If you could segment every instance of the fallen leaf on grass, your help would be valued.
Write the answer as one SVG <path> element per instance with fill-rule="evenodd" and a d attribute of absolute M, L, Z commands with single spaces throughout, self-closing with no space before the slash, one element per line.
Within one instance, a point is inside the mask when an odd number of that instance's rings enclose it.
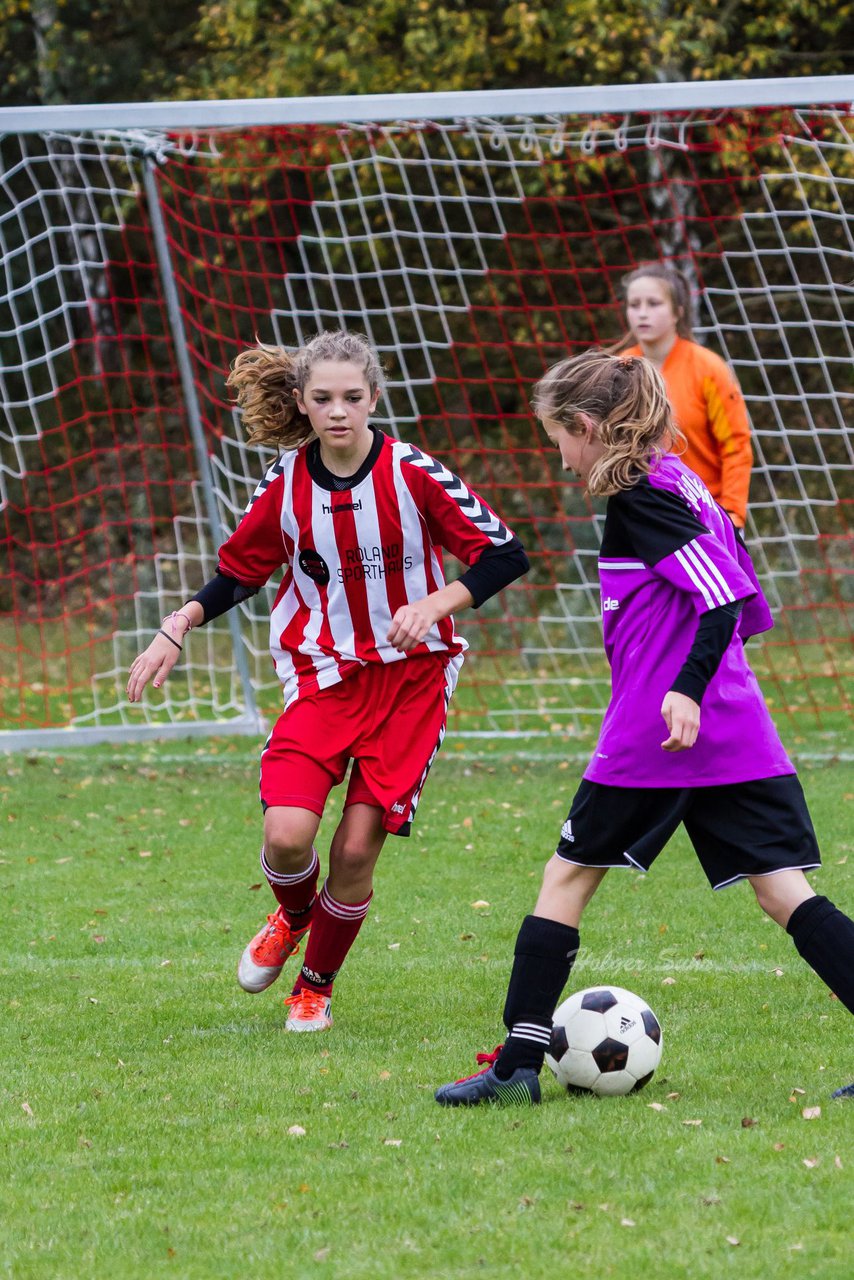
<path fill-rule="evenodd" d="M 686 1119 L 682 1121 L 682 1125 L 689 1126 L 701 1126 L 703 1122 L 702 1119 Z"/>
<path fill-rule="evenodd" d="M 21 1107 L 22 1110 L 29 1118 L 34 1119 L 34 1113 L 28 1101 L 24 1101 Z"/>
<path fill-rule="evenodd" d="M 837 1154 L 834 1158 L 834 1166 L 841 1171 L 844 1167 L 840 1157 Z"/>
<path fill-rule="evenodd" d="M 636 1222 L 629 1218 L 621 1218 L 621 1225 L 625 1227 L 636 1227 Z"/>
<path fill-rule="evenodd" d="M 740 1245 L 740 1239 L 736 1237 L 732 1236 L 726 1236 L 726 1242 L 731 1245 L 735 1247 Z"/>
<path fill-rule="evenodd" d="M 388 945 L 388 950 L 398 950 L 400 947 L 400 943 L 393 943 Z"/>
<path fill-rule="evenodd" d="M 741 1121 L 741 1127 L 747 1129 L 745 1128 L 755 1127 L 759 1123 L 754 1117 L 744 1116 Z"/>
<path fill-rule="evenodd" d="M 320 1262 L 324 1261 L 329 1255 L 331 1251 L 330 1247 L 323 1247 L 315 1252 L 313 1256 L 315 1261 Z"/>
<path fill-rule="evenodd" d="M 383 1139 L 383 1144 L 387 1146 L 394 1147 L 399 1147 L 403 1144 L 401 1139 L 387 1138 Z"/>
<path fill-rule="evenodd" d="M 666 977 L 662 980 L 661 985 L 666 986 L 676 985 L 676 979 L 672 977 Z"/>
<path fill-rule="evenodd" d="M 801 1096 L 805 1095 L 806 1091 L 802 1088 L 798 1087 L 792 1087 L 792 1095 L 797 1095 Z"/>
<path fill-rule="evenodd" d="M 785 1149 L 786 1144 L 781 1142 L 773 1143 L 773 1149 L 776 1151 L 781 1151 Z"/>
<path fill-rule="evenodd" d="M 679 1092 L 671 1092 L 666 1095 L 668 1100 L 677 1100 L 680 1096 Z"/>
<path fill-rule="evenodd" d="M 490 907 L 490 902 L 483 900 L 477 900 L 471 903 L 472 908 L 477 909 L 482 909 Z"/>
<path fill-rule="evenodd" d="M 730 1158 L 722 1155 L 717 1155 L 714 1161 L 718 1164 L 726 1164 L 730 1163 Z"/>
<path fill-rule="evenodd" d="M 291 1136 L 300 1137 L 305 1136 L 306 1132 L 305 1127 L 296 1124 L 288 1127 L 287 1133 Z"/>
<path fill-rule="evenodd" d="M 815 1168 L 819 1164 L 819 1160 L 816 1156 L 812 1158 L 804 1158 L 802 1162 L 804 1166 L 810 1169 Z"/>
<path fill-rule="evenodd" d="M 667 1108 L 663 1104 L 656 1102 L 651 1103 L 647 1104 L 649 1108 L 655 1111 L 660 1112 L 665 1111 Z"/>
<path fill-rule="evenodd" d="M 138 856 L 141 858 L 149 858 L 153 856 L 152 851 L 148 850 L 139 851 Z"/>
<path fill-rule="evenodd" d="M 806 1107 L 802 1109 L 802 1117 L 806 1120 L 811 1120 L 820 1118 L 821 1114 L 821 1106 L 814 1106 L 812 1107 Z"/>

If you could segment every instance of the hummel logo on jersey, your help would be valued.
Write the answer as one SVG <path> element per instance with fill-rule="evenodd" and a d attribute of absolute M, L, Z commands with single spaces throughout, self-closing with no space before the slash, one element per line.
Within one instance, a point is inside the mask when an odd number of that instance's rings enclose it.
<path fill-rule="evenodd" d="M 565 841 L 570 842 L 574 842 L 574 838 L 571 821 L 568 818 L 561 828 L 561 838 Z"/>
<path fill-rule="evenodd" d="M 634 1027 L 637 1019 L 623 1015 L 620 1021 L 620 1033 L 623 1034 L 633 1027 Z"/>
<path fill-rule="evenodd" d="M 322 503 L 322 513 L 334 515 L 344 511 L 359 511 L 363 508 L 361 500 L 348 502 L 342 502 L 328 506 Z"/>
<path fill-rule="evenodd" d="M 406 807 L 403 803 L 395 802 L 391 807 L 391 812 L 398 814 L 404 814 L 406 811 Z"/>
<path fill-rule="evenodd" d="M 612 597 L 608 597 L 603 600 L 602 605 L 603 612 L 614 611 L 618 610 L 620 607 L 620 602 Z"/>

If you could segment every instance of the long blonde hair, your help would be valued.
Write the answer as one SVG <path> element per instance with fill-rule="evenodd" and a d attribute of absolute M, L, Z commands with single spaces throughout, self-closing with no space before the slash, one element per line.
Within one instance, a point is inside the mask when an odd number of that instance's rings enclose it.
<path fill-rule="evenodd" d="M 296 351 L 260 343 L 240 353 L 232 363 L 226 386 L 235 393 L 236 402 L 241 409 L 248 442 L 287 450 L 296 448 L 314 435 L 309 418 L 300 411 L 294 396 L 295 389 L 302 393 L 314 365 L 322 361 L 335 361 L 351 363 L 362 368 L 371 396 L 382 386 L 382 368 L 378 354 L 363 335 L 339 330 L 321 332 Z"/>
<path fill-rule="evenodd" d="M 663 380 L 651 362 L 639 357 L 621 358 L 595 347 L 580 355 L 565 359 L 550 368 L 534 388 L 532 406 L 537 418 L 550 420 L 572 435 L 582 435 L 585 428 L 578 415 L 586 415 L 593 421 L 596 435 L 607 451 L 594 463 L 587 481 L 587 489 L 593 496 L 605 496 L 633 486 L 640 476 L 653 470 L 661 456 L 672 448 L 682 436 L 675 424 Z"/>

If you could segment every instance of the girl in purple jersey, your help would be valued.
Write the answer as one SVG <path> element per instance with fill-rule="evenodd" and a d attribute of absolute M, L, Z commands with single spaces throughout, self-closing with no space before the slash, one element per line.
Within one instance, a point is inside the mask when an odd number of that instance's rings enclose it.
<path fill-rule="evenodd" d="M 520 928 L 504 1011 L 507 1038 L 481 1072 L 436 1090 L 441 1105 L 540 1102 L 539 1073 L 549 1044 L 553 1014 L 578 952 L 580 917 L 610 867 L 633 867 L 646 871 L 682 822 L 713 889 L 748 879 L 763 910 L 790 934 L 798 951 L 852 1013 L 854 1009 L 854 923 L 826 898 L 815 894 L 803 873 L 821 864 L 815 833 L 794 767 L 783 748 L 743 649 L 745 639 L 774 625 L 746 551 L 728 515 L 713 501 L 704 484 L 669 451 L 677 436 L 663 380 L 650 362 L 640 358 L 621 359 L 596 350 L 554 365 L 535 388 L 534 409 L 565 468 L 584 479 L 591 494 L 609 498 L 599 560 L 604 641 L 612 672 L 612 695 L 593 754 L 545 871 L 537 904 Z M 833 1096 L 854 1096 L 853 1083 Z"/>

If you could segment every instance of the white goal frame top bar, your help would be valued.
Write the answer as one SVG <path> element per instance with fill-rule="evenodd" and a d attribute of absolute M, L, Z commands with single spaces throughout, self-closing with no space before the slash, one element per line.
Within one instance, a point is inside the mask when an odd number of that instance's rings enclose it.
<path fill-rule="evenodd" d="M 96 130 L 151 129 L 172 130 L 230 128 L 272 125 L 377 122 L 407 119 L 438 119 L 553 114 L 565 115 L 797 106 L 828 104 L 854 104 L 854 75 L 740 80 L 469 91 L 303 97 L 90 104 L 0 108 L 0 134 Z"/>

